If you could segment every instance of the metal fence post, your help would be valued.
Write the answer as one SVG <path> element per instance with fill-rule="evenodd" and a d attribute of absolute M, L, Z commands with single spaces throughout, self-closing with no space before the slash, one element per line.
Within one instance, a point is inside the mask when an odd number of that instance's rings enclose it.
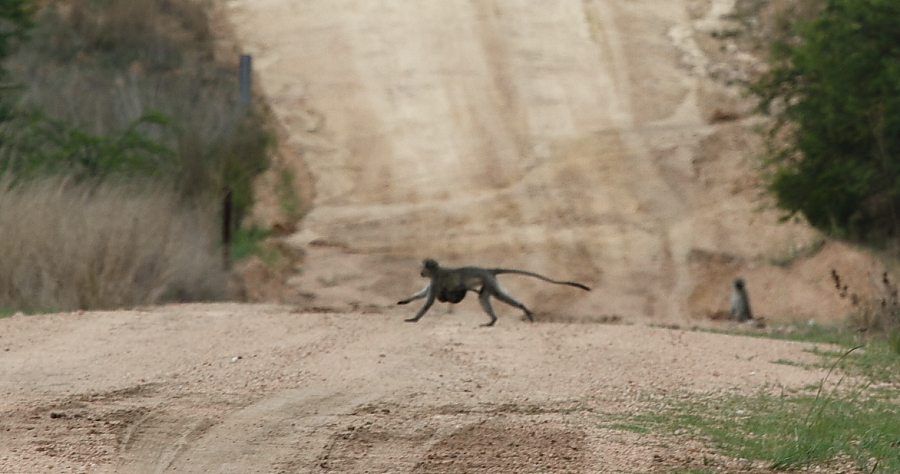
<path fill-rule="evenodd" d="M 234 225 L 233 220 L 233 202 L 232 189 L 226 181 L 223 194 L 222 209 L 222 230 L 223 253 L 224 265 L 226 269 L 230 269 L 230 249 L 232 242 L 232 233 Z M 238 107 L 245 109 L 250 106 L 251 100 L 252 70 L 252 56 L 244 54 L 240 56 L 239 79 L 239 86 Z"/>
<path fill-rule="evenodd" d="M 249 105 L 251 100 L 252 70 L 252 57 L 249 55 L 241 55 L 240 60 L 240 80 L 239 103 L 240 105 L 245 106 Z"/>

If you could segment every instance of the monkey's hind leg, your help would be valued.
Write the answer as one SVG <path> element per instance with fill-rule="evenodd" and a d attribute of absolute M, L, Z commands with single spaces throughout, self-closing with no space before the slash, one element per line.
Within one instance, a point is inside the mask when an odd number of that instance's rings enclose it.
<path fill-rule="evenodd" d="M 522 310 L 531 322 L 533 322 L 533 313 L 523 304 L 519 302 L 498 288 L 493 292 L 484 287 L 479 295 L 479 300 L 483 308 L 492 318 L 491 322 L 484 325 L 489 326 L 493 325 L 496 319 L 489 301 L 491 294 L 500 300 L 512 306 Z"/>
<path fill-rule="evenodd" d="M 519 302 L 501 290 L 499 290 L 495 296 L 495 297 L 504 302 L 510 305 L 522 310 L 530 321 L 533 322 L 533 313 L 523 304 Z"/>
<path fill-rule="evenodd" d="M 489 300 L 490 296 L 490 293 L 486 291 L 479 292 L 479 301 L 484 311 L 488 314 L 491 319 L 490 322 L 482 324 L 481 326 L 486 327 L 493 326 L 497 319 Z"/>

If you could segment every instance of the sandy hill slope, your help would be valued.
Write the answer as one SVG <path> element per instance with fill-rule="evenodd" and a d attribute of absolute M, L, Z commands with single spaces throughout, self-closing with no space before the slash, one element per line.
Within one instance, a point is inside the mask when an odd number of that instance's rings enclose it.
<path fill-rule="evenodd" d="M 881 269 L 869 258 L 832 244 L 816 255 L 821 239 L 801 223 L 778 224 L 778 215 L 761 195 L 753 161 L 763 149 L 758 124 L 735 81 L 745 78 L 760 62 L 719 33 L 738 27 L 725 19 L 735 5 L 729 0 L 462 1 L 420 2 L 234 0 L 227 2 L 227 12 L 243 50 L 253 55 L 258 88 L 270 103 L 283 132 L 279 163 L 269 180 L 286 168 L 296 175 L 299 192 L 311 198 L 310 209 L 289 241 L 307 254 L 302 273 L 291 281 L 305 306 L 335 309 L 387 305 L 418 289 L 416 266 L 422 257 L 432 256 L 449 265 L 513 266 L 586 283 L 596 289 L 587 295 L 517 277 L 504 278 L 504 284 L 547 317 L 580 318 L 607 316 L 661 320 L 701 319 L 726 307 L 730 280 L 740 274 L 746 279 L 758 313 L 772 319 L 843 317 L 852 307 L 833 289 L 828 274 L 834 267 L 857 293 L 877 282 Z M 273 195 L 258 208 L 257 221 L 267 225 L 279 221 L 277 200 Z"/>

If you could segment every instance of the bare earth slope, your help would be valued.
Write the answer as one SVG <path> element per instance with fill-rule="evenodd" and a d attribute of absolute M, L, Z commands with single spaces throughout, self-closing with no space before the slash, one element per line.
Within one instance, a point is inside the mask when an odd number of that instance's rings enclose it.
<path fill-rule="evenodd" d="M 489 330 L 474 327 L 475 312 L 465 311 L 404 325 L 400 310 L 383 314 L 296 314 L 285 307 L 225 304 L 165 307 L 144 311 L 18 316 L 0 320 L 0 472 L 201 473 L 415 472 L 641 472 L 668 467 L 745 467 L 740 461 L 719 456 L 698 442 L 674 443 L 650 434 L 639 435 L 602 427 L 609 413 L 632 413 L 644 402 L 718 391 L 751 393 L 762 388 L 798 388 L 818 381 L 824 373 L 774 361 L 812 362 L 803 344 L 626 325 L 524 323 L 510 317 Z"/>
<path fill-rule="evenodd" d="M 745 77 L 759 62 L 716 35 L 738 27 L 723 18 L 733 9 L 734 0 L 552 1 L 445 0 L 440 2 L 232 0 L 225 7 L 242 48 L 253 56 L 259 89 L 269 101 L 283 131 L 280 168 L 294 170 L 301 193 L 313 196 L 310 210 L 289 242 L 306 252 L 303 273 L 291 281 L 305 306 L 341 310 L 362 305 L 388 305 L 418 288 L 415 267 L 428 255 L 450 265 L 512 266 L 585 282 L 597 290 L 587 296 L 518 277 L 505 280 L 514 294 L 525 292 L 541 303 L 535 310 L 573 318 L 607 315 L 677 321 L 724 309 L 730 280 L 740 273 L 758 295 L 757 312 L 770 318 L 841 317 L 848 309 L 831 288 L 827 273 L 784 272 L 768 262 L 792 257 L 815 245 L 816 235 L 801 224 L 777 224 L 778 213 L 768 209 L 754 178 L 753 159 L 763 148 L 747 103 L 729 82 Z M 873 264 L 841 268 L 843 250 L 825 264 L 868 287 Z M 279 219 L 274 196 L 256 219 L 269 224 Z"/>

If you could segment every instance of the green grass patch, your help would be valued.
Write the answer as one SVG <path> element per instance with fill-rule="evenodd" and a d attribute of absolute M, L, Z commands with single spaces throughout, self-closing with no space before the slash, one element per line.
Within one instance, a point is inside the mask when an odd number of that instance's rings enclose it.
<path fill-rule="evenodd" d="M 303 214 L 303 208 L 302 203 L 295 190 L 295 176 L 293 170 L 285 169 L 280 171 L 276 185 L 275 190 L 281 210 L 292 220 L 297 221 Z"/>
<path fill-rule="evenodd" d="M 270 236 L 271 232 L 267 230 L 254 227 L 252 228 L 242 228 L 237 230 L 234 235 L 230 250 L 230 255 L 232 260 L 239 260 L 253 255 L 257 255 L 264 257 L 264 250 L 260 243 Z"/>
<path fill-rule="evenodd" d="M 687 468 L 686 468 L 675 468 L 675 469 L 667 471 L 672 474 L 711 474 L 719 471 L 712 469 Z"/>
<path fill-rule="evenodd" d="M 879 338 L 868 341 L 859 351 L 852 352 L 847 358 L 844 370 L 852 375 L 860 375 L 868 378 L 876 382 L 883 382 L 896 384 L 900 383 L 900 355 L 891 349 L 889 340 L 885 338 Z"/>
<path fill-rule="evenodd" d="M 818 364 L 805 364 L 794 361 L 783 360 L 771 361 L 774 363 L 812 368 L 830 367 L 834 361 L 845 355 L 847 349 L 863 344 L 860 350 L 856 350 L 846 356 L 841 369 L 850 375 L 867 377 L 876 382 L 900 383 L 900 329 L 888 334 L 880 334 L 864 338 L 858 333 L 849 331 L 839 326 L 816 324 L 801 324 L 773 328 L 769 331 L 750 330 L 730 331 L 701 328 L 693 328 L 694 330 L 721 334 L 725 334 L 832 345 L 831 348 L 814 347 L 806 351 L 822 358 Z"/>
<path fill-rule="evenodd" d="M 52 309 L 40 310 L 42 311 L 25 310 L 16 308 L 6 307 L 2 307 L 0 310 L 0 319 L 10 317 L 18 313 L 21 313 L 25 315 L 46 314 L 55 313 L 60 312 L 60 310 Z"/>
<path fill-rule="evenodd" d="M 690 330 L 719 334 L 723 334 L 791 341 L 841 345 L 849 348 L 859 343 L 859 334 L 851 333 L 838 326 L 826 325 L 815 323 L 794 323 L 769 327 L 767 330 L 751 329 L 728 329 L 706 328 L 695 326 Z"/>
<path fill-rule="evenodd" d="M 803 363 L 786 359 L 778 359 L 770 362 L 776 364 L 790 366 L 799 367 L 805 369 L 811 369 L 819 366 L 816 364 L 811 364 Z"/>
<path fill-rule="evenodd" d="M 866 472 L 900 473 L 900 411 L 896 394 L 881 393 L 876 396 L 857 391 L 848 394 L 818 398 L 813 394 L 760 394 L 756 396 L 731 395 L 702 397 L 693 396 L 667 402 L 663 407 L 648 407 L 636 415 L 616 415 L 604 423 L 604 427 L 643 434 L 650 433 L 704 440 L 721 454 L 732 457 L 767 461 L 775 469 L 796 469 L 815 464 L 824 465 L 841 456 L 847 456 Z"/>
<path fill-rule="evenodd" d="M 890 351 L 894 354 L 900 356 L 900 329 L 896 329 L 890 333 L 888 337 L 886 342 Z"/>
<path fill-rule="evenodd" d="M 872 473 L 900 473 L 900 396 L 895 385 L 888 388 L 875 388 L 866 381 L 858 387 L 842 387 L 843 379 L 827 393 L 823 391 L 824 383 L 792 392 L 775 393 L 771 390 L 764 390 L 753 396 L 726 394 L 669 396 L 662 406 L 656 406 L 659 402 L 648 400 L 638 413 L 606 415 L 601 423 L 603 427 L 639 433 L 654 433 L 670 437 L 702 440 L 723 456 L 767 461 L 772 469 L 793 470 L 815 465 L 825 466 L 848 458 L 861 470 Z M 890 364 L 885 364 L 879 350 L 847 350 L 831 367 L 866 367 L 871 374 L 889 370 Z M 868 361 L 882 360 L 880 369 L 873 369 Z M 830 372 L 826 378 L 836 375 Z"/>
<path fill-rule="evenodd" d="M 844 350 L 821 349 L 817 346 L 804 351 L 821 357 L 822 363 L 811 366 L 820 368 L 829 367 L 837 360 L 842 358 L 842 370 L 848 375 L 864 377 L 874 382 L 889 383 L 900 383 L 900 354 L 894 351 L 889 338 L 880 337 L 872 339 L 856 347 L 859 349 L 848 353 Z"/>

